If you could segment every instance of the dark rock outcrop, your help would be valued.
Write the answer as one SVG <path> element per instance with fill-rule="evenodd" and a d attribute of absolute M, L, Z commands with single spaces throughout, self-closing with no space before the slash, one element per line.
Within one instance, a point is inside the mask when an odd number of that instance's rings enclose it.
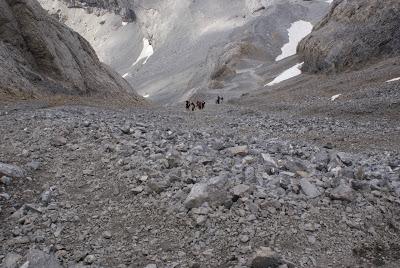
<path fill-rule="evenodd" d="M 329 13 L 314 29 L 312 33 L 299 44 L 298 51 L 301 56 L 304 60 L 303 71 L 314 73 L 321 72 L 338 72 L 350 69 L 359 68 L 366 64 L 392 56 L 400 55 L 400 1 L 396 0 L 335 0 Z"/>
<path fill-rule="evenodd" d="M 107 66 L 101 63 L 89 43 L 82 37 L 47 14 L 36 0 L 0 0 L 0 73 L 0 93 L 28 96 L 61 94 L 90 96 L 97 95 L 105 96 L 110 95 L 128 94 L 137 100 L 141 99 L 133 93 L 133 90 L 130 85 L 121 77 Z"/>
<path fill-rule="evenodd" d="M 88 13 L 96 12 L 96 9 L 100 9 L 110 11 L 121 16 L 125 22 L 134 22 L 136 19 L 136 15 L 132 6 L 134 1 L 124 0 L 116 0 L 112 1 L 104 0 L 62 0 L 67 3 L 69 8 L 82 8 L 88 11 Z"/>

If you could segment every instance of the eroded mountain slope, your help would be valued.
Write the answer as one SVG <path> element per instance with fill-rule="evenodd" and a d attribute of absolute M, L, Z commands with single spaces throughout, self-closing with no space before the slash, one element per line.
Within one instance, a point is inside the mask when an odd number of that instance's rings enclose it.
<path fill-rule="evenodd" d="M 57 94 L 80 95 L 111 95 L 116 96 L 122 94 L 128 95 L 134 99 L 141 100 L 133 91 L 132 87 L 121 77 L 107 66 L 101 63 L 89 43 L 78 34 L 49 16 L 37 1 L 26 1 L 0 0 L 0 69 L 1 73 L 0 82 L 0 92 L 9 95 L 20 96 L 52 95 Z"/>

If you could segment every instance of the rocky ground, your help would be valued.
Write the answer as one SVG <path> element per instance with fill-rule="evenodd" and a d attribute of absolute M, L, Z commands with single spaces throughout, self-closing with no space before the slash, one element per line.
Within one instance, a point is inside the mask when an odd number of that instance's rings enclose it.
<path fill-rule="evenodd" d="M 396 126 L 379 122 L 367 124 L 330 118 L 323 119 L 283 117 L 266 112 L 226 105 L 209 106 L 202 112 L 187 112 L 180 108 L 140 108 L 128 110 L 103 109 L 80 106 L 49 107 L 29 105 L 2 105 L 0 109 L 0 264 L 7 267 L 178 267 L 400 267 L 400 155 L 395 141 L 392 148 L 381 148 L 362 138 L 377 132 L 384 126 L 389 136 L 397 133 Z M 344 133 L 349 136 L 355 135 L 363 146 L 336 147 L 335 139 L 328 139 L 336 133 Z M 320 140 L 309 139 L 309 132 L 314 137 L 320 135 Z"/>

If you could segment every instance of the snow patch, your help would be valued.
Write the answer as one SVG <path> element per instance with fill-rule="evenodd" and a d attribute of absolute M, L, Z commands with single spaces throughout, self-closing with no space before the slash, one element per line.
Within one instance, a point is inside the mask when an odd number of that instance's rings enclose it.
<path fill-rule="evenodd" d="M 137 59 L 131 66 L 132 67 L 134 66 L 138 63 L 144 59 L 143 65 L 147 63 L 148 59 L 154 54 L 154 52 L 153 48 L 148 39 L 144 38 L 143 39 L 143 48 L 141 53 Z"/>
<path fill-rule="evenodd" d="M 396 78 L 386 81 L 388 83 L 398 81 L 400 81 L 400 77 L 399 77 L 397 78 Z"/>
<path fill-rule="evenodd" d="M 331 101 L 334 101 L 342 95 L 343 94 L 338 94 L 336 95 L 335 95 L 331 97 Z"/>
<path fill-rule="evenodd" d="M 121 77 L 125 78 L 131 74 L 128 73 L 126 73 Z"/>
<path fill-rule="evenodd" d="M 150 98 L 148 97 L 151 95 L 147 94 L 142 97 L 146 98 Z"/>
<path fill-rule="evenodd" d="M 128 24 L 128 22 L 124 22 L 123 20 L 122 25 L 123 26 L 129 25 Z"/>
<path fill-rule="evenodd" d="M 333 1 L 334 0 L 326 0 L 327 3 L 331 4 Z"/>
<path fill-rule="evenodd" d="M 265 85 L 264 86 L 264 87 L 269 86 L 271 86 L 299 75 L 302 73 L 300 69 L 302 66 L 304 62 L 300 63 L 299 63 L 292 67 L 288 69 L 283 72 L 278 76 L 271 82 Z"/>
<path fill-rule="evenodd" d="M 276 59 L 276 61 L 279 61 L 283 59 L 296 54 L 297 47 L 300 41 L 305 37 L 312 32 L 313 26 L 310 22 L 300 20 L 291 24 L 290 28 L 288 30 L 289 40 L 290 41 L 281 48 L 282 52 Z"/>

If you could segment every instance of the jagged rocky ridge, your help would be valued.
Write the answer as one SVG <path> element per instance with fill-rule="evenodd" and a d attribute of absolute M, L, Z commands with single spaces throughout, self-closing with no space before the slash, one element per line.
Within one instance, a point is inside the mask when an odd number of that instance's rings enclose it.
<path fill-rule="evenodd" d="M 140 99 L 133 91 L 130 85 L 121 77 L 107 66 L 101 63 L 89 43 L 82 37 L 47 14 L 36 0 L 32 1 L 23 0 L 19 1 L 11 0 L 0 0 L 0 70 L 2 74 L 0 78 L 0 91 L 7 94 L 29 96 L 47 94 L 100 95 L 116 95 L 129 93 L 134 99 Z"/>
<path fill-rule="evenodd" d="M 300 43 L 298 50 L 304 60 L 303 70 L 309 72 L 324 72 L 341 71 L 350 69 L 360 67 L 367 63 L 377 61 L 392 56 L 400 55 L 400 22 L 399 18 L 400 12 L 400 2 L 396 0 L 378 1 L 380 0 L 338 0 L 333 3 L 332 8 L 327 16 L 314 28 L 313 32 Z"/>

